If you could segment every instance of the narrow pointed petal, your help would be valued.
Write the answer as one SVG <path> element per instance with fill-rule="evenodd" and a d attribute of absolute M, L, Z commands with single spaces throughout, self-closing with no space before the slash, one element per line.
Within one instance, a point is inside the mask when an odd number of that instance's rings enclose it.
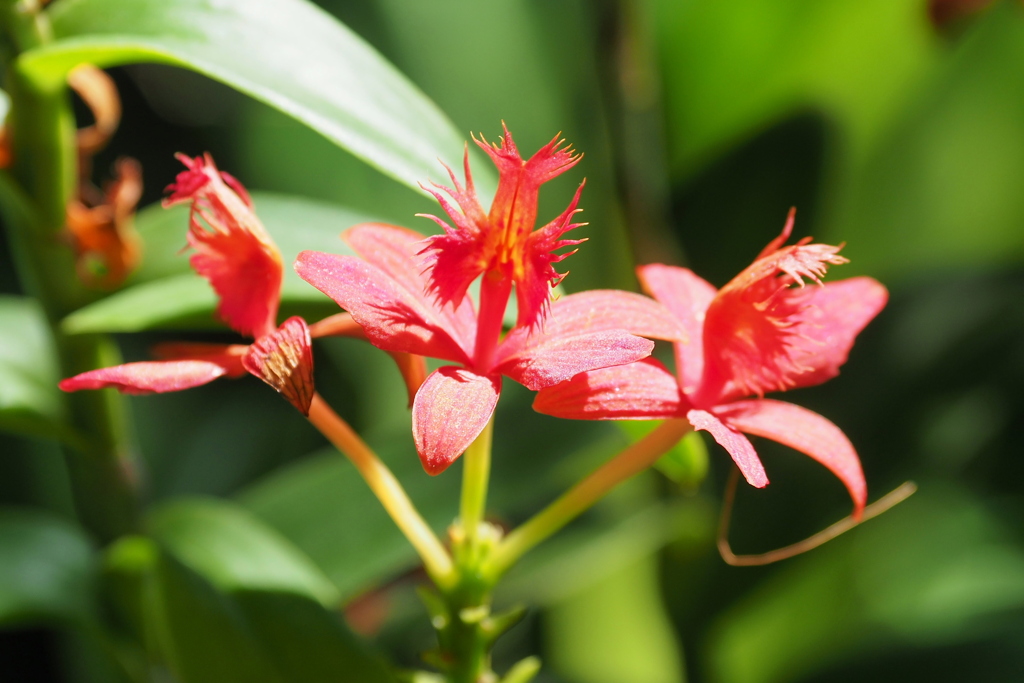
<path fill-rule="evenodd" d="M 244 376 L 247 372 L 242 363 L 242 359 L 249 350 L 249 345 L 237 344 L 230 345 L 207 343 L 175 342 L 168 342 L 155 345 L 150 351 L 155 358 L 166 361 L 179 360 L 198 360 L 212 362 L 221 366 L 225 371 L 225 377 L 234 378 Z"/>
<path fill-rule="evenodd" d="M 346 230 L 342 237 L 362 259 L 383 271 L 408 293 L 420 299 L 424 306 L 433 310 L 451 336 L 466 348 L 470 348 L 475 334 L 475 317 L 472 305 L 468 300 L 460 301 L 458 305 L 441 305 L 428 295 L 427 259 L 421 254 L 426 238 L 422 234 L 405 228 L 383 224 L 361 224 Z"/>
<path fill-rule="evenodd" d="M 445 366 L 432 373 L 421 386 L 414 401 L 412 413 L 413 436 L 424 468 L 432 476 L 442 472 L 463 453 L 482 431 L 491 417 L 499 397 L 501 381 L 499 376 L 484 376 L 462 368 Z"/>
<path fill-rule="evenodd" d="M 886 305 L 889 296 L 886 288 L 872 278 L 858 277 L 808 289 L 798 324 L 792 329 L 796 341 L 791 354 L 795 363 L 805 370 L 793 377 L 795 387 L 817 385 L 839 374 L 839 369 L 846 361 L 856 337 L 864 328 Z"/>
<path fill-rule="evenodd" d="M 330 297 L 350 313 L 363 328 L 369 340 L 377 347 L 387 351 L 405 352 L 465 363 L 469 361 L 471 345 L 464 346 L 458 332 L 449 325 L 449 319 L 439 312 L 437 307 L 421 293 L 410 292 L 379 268 L 357 258 L 304 250 L 297 258 L 294 268 L 303 279 Z"/>
<path fill-rule="evenodd" d="M 718 444 L 727 450 L 748 483 L 760 489 L 769 483 L 763 466 L 752 444 L 743 434 L 727 424 L 714 415 L 706 411 L 694 409 L 687 412 L 687 418 L 695 429 L 708 431 Z"/>
<path fill-rule="evenodd" d="M 203 385 L 227 374 L 227 370 L 218 363 L 201 360 L 182 360 L 178 361 L 148 361 L 131 363 L 90 371 L 61 381 L 59 387 L 64 391 L 69 392 L 107 388 L 114 388 L 123 393 L 135 395 L 172 392 Z"/>
<path fill-rule="evenodd" d="M 567 381 L 543 389 L 537 393 L 533 405 L 537 412 L 561 418 L 602 420 L 619 419 L 663 419 L 683 416 L 689 407 L 680 393 L 677 381 L 671 372 L 655 359 L 649 358 L 639 362 L 582 373 Z"/>
<path fill-rule="evenodd" d="M 298 316 L 287 319 L 273 334 L 263 336 L 251 345 L 242 362 L 246 369 L 279 392 L 303 414 L 308 415 L 314 392 L 313 369 L 313 360 L 309 330 L 304 320 Z"/>
<path fill-rule="evenodd" d="M 648 357 L 654 348 L 654 342 L 619 330 L 614 330 L 550 337 L 545 335 L 532 341 L 530 345 L 511 355 L 503 355 L 501 361 L 495 366 L 495 371 L 508 376 L 535 391 L 567 380 L 582 372 L 631 363 Z"/>
<path fill-rule="evenodd" d="M 715 410 L 716 414 L 729 425 L 746 433 L 774 440 L 801 452 L 820 462 L 841 480 L 846 487 L 853 501 L 855 517 L 859 517 L 865 505 L 867 495 L 865 479 L 857 453 L 845 434 L 834 424 L 818 414 L 796 405 L 774 400 L 750 400 L 731 403 Z"/>
<path fill-rule="evenodd" d="M 660 264 L 651 264 L 638 267 L 637 274 L 643 288 L 672 313 L 685 332 L 686 340 L 675 345 L 677 371 L 684 393 L 689 394 L 695 392 L 700 383 L 704 367 L 703 330 L 705 314 L 717 292 L 715 287 L 688 269 Z"/>

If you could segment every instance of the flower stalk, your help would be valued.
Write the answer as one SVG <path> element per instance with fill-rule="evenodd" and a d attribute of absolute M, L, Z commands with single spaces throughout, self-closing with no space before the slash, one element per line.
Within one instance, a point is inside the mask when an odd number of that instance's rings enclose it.
<path fill-rule="evenodd" d="M 351 461 L 399 528 L 419 554 L 430 577 L 440 587 L 451 586 L 455 579 L 454 567 L 450 555 L 416 509 L 403 488 L 390 470 L 373 451 L 329 405 L 318 394 L 314 394 L 308 417 L 311 423 L 337 448 Z"/>
<path fill-rule="evenodd" d="M 491 460 L 493 425 L 493 415 L 486 427 L 466 451 L 463 456 L 463 480 L 460 505 L 460 524 L 470 543 L 476 538 L 485 513 Z"/>
<path fill-rule="evenodd" d="M 491 581 L 495 581 L 529 550 L 548 538 L 598 501 L 619 484 L 649 467 L 692 429 L 685 420 L 672 419 L 664 422 L 640 440 L 625 449 L 574 486 L 554 502 L 508 535 L 493 552 L 484 568 L 484 576 Z"/>

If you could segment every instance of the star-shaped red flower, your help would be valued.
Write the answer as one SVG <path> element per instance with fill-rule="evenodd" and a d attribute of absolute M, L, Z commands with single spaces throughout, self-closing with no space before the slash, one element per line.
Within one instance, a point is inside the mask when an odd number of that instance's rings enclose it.
<path fill-rule="evenodd" d="M 801 240 L 797 245 L 782 247 L 792 231 L 792 212 L 782 234 L 765 248 L 755 262 L 720 290 L 684 268 L 655 264 L 639 267 L 637 273 L 646 291 L 668 308 L 674 321 L 685 329 L 687 341 L 675 343 L 676 375 L 654 359 L 588 372 L 539 393 L 533 407 L 543 413 L 574 419 L 653 419 L 685 417 L 697 429 L 707 431 L 728 451 L 749 483 L 759 488 L 769 483 L 762 464 L 746 434 L 769 438 L 807 454 L 830 469 L 847 487 L 858 515 L 866 502 L 866 486 L 858 456 L 844 433 L 826 418 L 794 404 L 763 398 L 764 393 L 815 385 L 834 377 L 845 362 L 857 335 L 887 303 L 887 290 L 875 280 L 863 276 L 821 286 L 820 279 L 829 264 L 845 263 L 837 247 Z M 820 286 L 803 286 L 806 279 Z"/>
<path fill-rule="evenodd" d="M 434 193 L 457 227 L 439 220 L 446 233 L 429 238 L 408 229 L 378 224 L 355 226 L 343 236 L 361 258 L 303 251 L 295 264 L 300 276 L 335 300 L 361 325 L 368 339 L 381 349 L 433 357 L 452 362 L 432 373 L 417 392 L 413 405 L 413 433 L 423 465 L 432 475 L 442 472 L 473 442 L 491 418 L 500 393 L 503 374 L 535 391 L 562 382 L 584 371 L 632 362 L 648 356 L 654 344 L 623 329 L 654 338 L 680 341 L 684 331 L 660 304 L 640 295 L 614 291 L 597 291 L 571 295 L 549 304 L 551 285 L 560 278 L 551 265 L 565 256 L 551 251 L 576 242 L 561 240 L 560 235 L 578 225 L 571 224 L 580 192 L 560 218 L 533 232 L 539 186 L 573 165 L 578 158 L 560 148 L 557 139 L 524 162 L 506 129 L 501 147 L 480 143 L 498 167 L 501 181 L 489 213 L 483 210 L 476 198 L 466 161 L 466 187 L 452 178 L 457 209 L 439 192 Z M 502 339 L 502 320 L 514 286 L 518 303 L 518 321 L 511 331 Z M 478 307 L 465 294 L 478 276 L 481 280 Z"/>

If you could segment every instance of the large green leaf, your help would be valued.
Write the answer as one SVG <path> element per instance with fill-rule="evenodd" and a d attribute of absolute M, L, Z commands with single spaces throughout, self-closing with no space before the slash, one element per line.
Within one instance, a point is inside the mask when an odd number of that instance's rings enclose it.
<path fill-rule="evenodd" d="M 50 433 L 61 421 L 63 404 L 57 387 L 58 377 L 56 354 L 47 322 L 39 306 L 32 299 L 10 296 L 0 296 L 0 429 L 33 433 Z"/>
<path fill-rule="evenodd" d="M 154 511 L 149 517 L 147 526 L 152 534 L 182 561 L 201 573 L 221 590 L 254 589 L 291 592 L 317 601 L 326 607 L 336 606 L 340 598 L 332 584 L 312 562 L 288 541 L 240 507 L 230 502 L 212 499 L 179 499 Z"/>
<path fill-rule="evenodd" d="M 358 683 L 385 683 L 393 680 L 383 664 L 354 638 L 335 611 L 329 611 L 307 594 L 301 581 L 280 581 L 277 588 L 258 589 L 250 586 L 268 583 L 253 576 L 262 570 L 225 572 L 223 564 L 208 557 L 195 567 L 196 548 L 185 548 L 188 557 L 183 561 L 174 550 L 163 549 L 149 538 L 124 538 L 107 553 L 107 578 L 122 606 L 128 605 L 137 623 L 137 636 L 146 643 L 150 659 L 163 663 L 181 683 L 329 683 L 342 680 Z M 248 521 L 241 533 L 249 542 L 254 538 Z M 268 560 L 266 552 L 249 555 L 255 563 Z M 208 544 L 201 552 L 220 554 Z M 231 547 L 231 540 L 221 537 L 217 542 Z"/>
<path fill-rule="evenodd" d="M 56 83 L 82 61 L 104 66 L 143 62 L 165 63 L 191 69 L 222 82 L 291 115 L 384 172 L 411 187 L 436 172 L 438 157 L 454 162 L 461 156 L 462 139 L 435 105 L 357 35 L 311 3 L 300 0 L 177 0 L 64 0 L 48 10 L 56 41 L 22 55 L 18 67 L 41 83 Z"/>
<path fill-rule="evenodd" d="M 741 0 L 735 2 L 655 0 L 658 47 L 664 78 L 671 159 L 676 172 L 688 173 L 720 151 L 800 108 L 817 108 L 832 116 L 840 124 L 843 140 L 854 154 L 862 153 L 913 94 L 913 86 L 929 71 L 938 52 L 929 32 L 921 0 L 864 0 L 852 3 L 841 0 Z"/>
<path fill-rule="evenodd" d="M 64 320 L 63 327 L 68 333 L 105 332 L 130 332 L 158 328 L 210 328 L 219 324 L 212 315 L 217 303 L 214 293 L 207 282 L 190 270 L 187 255 L 182 253 L 188 221 L 186 206 L 165 209 L 155 204 L 141 211 L 135 220 L 145 248 L 143 264 L 124 289 L 77 311 Z M 308 249 L 339 253 L 352 253 L 339 236 L 344 229 L 374 218 L 323 202 L 285 195 L 258 192 L 253 194 L 256 211 L 281 251 L 285 265 L 285 277 L 282 290 L 282 315 L 301 314 L 316 319 L 338 311 L 337 305 L 298 277 L 291 266 L 300 251 Z"/>
<path fill-rule="evenodd" d="M 54 516 L 25 510 L 2 510 L 0 514 L 0 625 L 15 622 L 44 619 L 75 621 L 86 615 L 90 607 L 94 563 L 93 550 L 89 542 L 79 530 L 67 522 Z"/>

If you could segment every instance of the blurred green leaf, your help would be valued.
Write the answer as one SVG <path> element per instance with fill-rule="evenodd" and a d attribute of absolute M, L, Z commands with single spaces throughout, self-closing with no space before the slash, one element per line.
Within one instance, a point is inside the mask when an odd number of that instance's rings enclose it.
<path fill-rule="evenodd" d="M 89 612 L 94 572 L 94 554 L 90 543 L 81 531 L 62 519 L 35 511 L 7 509 L 0 511 L 0 625 L 45 619 L 77 621 Z"/>
<path fill-rule="evenodd" d="M 308 597 L 327 607 L 337 606 L 340 598 L 333 585 L 313 563 L 288 541 L 240 507 L 229 502 L 211 498 L 207 499 L 179 499 L 158 508 L 149 515 L 147 525 L 150 532 L 182 561 L 203 575 L 221 590 L 255 589 L 289 592 Z"/>
<path fill-rule="evenodd" d="M 60 83 L 71 68 L 84 61 L 102 66 L 154 61 L 189 68 L 235 88 L 290 115 L 392 177 L 414 188 L 435 169 L 438 157 L 457 163 L 462 149 L 461 138 L 437 107 L 363 40 L 313 4 L 300 0 L 225 0 L 213 4 L 204 0 L 65 0 L 48 10 L 56 40 L 20 56 L 19 68 L 41 83 Z"/>
<path fill-rule="evenodd" d="M 62 420 L 63 403 L 57 384 L 59 379 L 55 349 L 45 316 L 36 301 L 26 298 L 0 295 L 0 430 L 50 435 Z"/>
<path fill-rule="evenodd" d="M 74 334 L 90 332 L 131 332 L 157 328 L 209 328 L 219 325 L 213 314 L 218 300 L 207 282 L 189 269 L 188 254 L 181 253 L 186 241 L 188 210 L 184 205 L 164 210 L 157 204 L 141 210 L 135 222 L 145 248 L 143 264 L 129 281 L 129 286 L 68 316 L 63 323 L 64 330 Z M 252 195 L 256 211 L 281 251 L 285 266 L 285 275 L 282 291 L 282 315 L 307 315 L 314 320 L 339 311 L 336 304 L 298 277 L 291 265 L 300 251 L 308 249 L 347 254 L 353 253 L 339 237 L 342 232 L 353 225 L 375 219 L 339 206 L 293 196 L 257 192 Z"/>
<path fill-rule="evenodd" d="M 686 175 L 720 151 L 798 109 L 809 107 L 822 110 L 839 122 L 843 142 L 850 153 L 860 156 L 913 94 L 913 87 L 935 62 L 937 42 L 930 34 L 921 0 L 864 0 L 854 3 L 832 0 L 809 3 L 802 0 L 741 0 L 734 2 L 656 0 L 658 47 L 663 71 L 671 161 L 676 172 Z"/>
<path fill-rule="evenodd" d="M 796 680 L 825 666 L 896 647 L 934 645 L 973 639 L 995 624 L 1000 616 L 1024 606 L 1024 553 L 1013 538 L 979 502 L 960 490 L 925 485 L 917 495 L 868 525 L 785 568 L 720 618 L 706 656 L 715 680 L 731 683 L 773 683 Z"/>
<path fill-rule="evenodd" d="M 331 683 L 342 680 L 358 683 L 384 683 L 393 680 L 382 663 L 353 638 L 337 613 L 325 609 L 292 579 L 280 583 L 283 590 L 249 588 L 275 582 L 253 579 L 253 572 L 236 567 L 226 572 L 224 563 L 205 557 L 199 574 L 172 554 L 161 550 L 151 539 L 137 537 L 120 541 L 108 552 L 107 571 L 119 589 L 120 604 L 138 605 L 142 636 L 152 657 L 166 665 L 181 683 L 294 683 Z M 248 519 L 241 534 L 250 542 L 253 538 Z M 197 554 L 195 547 L 186 547 L 190 565 Z M 265 552 L 250 556 L 257 563 L 268 558 Z M 215 555 L 221 553 L 209 546 L 203 549 Z M 126 594 L 135 590 L 137 598 Z M 216 587 L 231 586 L 230 591 Z"/>
<path fill-rule="evenodd" d="M 845 252 L 856 270 L 886 277 L 888 281 L 912 278 L 916 272 L 971 268 L 989 264 L 1020 263 L 1024 256 L 1024 194 L 1020 191 L 1024 168 L 1024 90 L 1013 85 L 1024 79 L 1024 9 L 1019 2 L 1001 2 L 977 20 L 951 50 L 912 104 L 884 134 L 864 163 L 852 170 L 825 235 L 831 240 L 850 242 Z"/>
<path fill-rule="evenodd" d="M 286 673 L 288 683 L 332 683 L 351 680 L 355 683 L 391 683 L 396 680 L 382 662 L 368 652 L 343 623 L 339 614 L 325 610 L 314 602 L 297 595 L 271 592 L 242 591 L 233 596 L 261 644 L 262 653 L 273 661 L 280 670 Z"/>
<path fill-rule="evenodd" d="M 256 515 L 276 529 L 305 552 L 325 571 L 345 599 L 370 585 L 416 566 L 417 560 L 415 553 L 350 463 L 335 450 L 330 449 L 274 474 L 243 493 L 240 501 Z M 414 452 L 405 452 L 400 459 L 384 456 L 430 525 L 440 532 L 455 518 L 459 481 L 452 477 L 427 478 Z"/>
<path fill-rule="evenodd" d="M 678 641 L 662 605 L 659 583 L 657 555 L 647 555 L 622 567 L 595 585 L 579 591 L 546 611 L 545 628 L 548 661 L 553 669 L 567 679 L 581 683 L 682 683 L 685 679 Z"/>
<path fill-rule="evenodd" d="M 685 490 L 692 491 L 697 488 L 707 475 L 709 464 L 707 446 L 698 432 L 690 432 L 655 463 L 655 468 Z M 644 421 L 634 420 L 624 421 L 614 423 L 628 435 L 634 443 L 657 427 L 661 421 L 648 420 Z"/>

